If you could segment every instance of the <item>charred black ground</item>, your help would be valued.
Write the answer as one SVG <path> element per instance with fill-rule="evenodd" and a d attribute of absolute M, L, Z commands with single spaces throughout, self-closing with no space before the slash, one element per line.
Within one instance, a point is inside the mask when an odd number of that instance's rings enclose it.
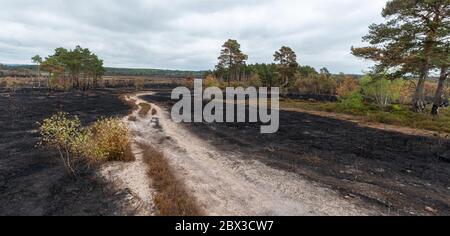
<path fill-rule="evenodd" d="M 450 215 L 450 141 L 442 139 L 408 135 L 362 127 L 354 123 L 296 112 L 281 111 L 280 132 L 271 135 L 260 134 L 260 125 L 247 123 L 200 124 L 184 124 L 195 134 L 225 151 L 238 151 L 243 153 L 250 159 L 256 159 L 276 168 L 296 173 L 305 178 L 339 191 L 346 198 L 362 199 L 364 203 L 378 207 L 383 214 L 404 215 Z M 109 90 L 88 92 L 50 93 L 46 90 L 38 91 L 20 90 L 13 94 L 0 91 L 0 193 L 0 215 L 123 215 L 131 214 L 127 200 L 128 194 L 126 190 L 117 190 L 96 175 L 94 169 L 85 169 L 80 172 L 80 178 L 73 178 L 69 176 L 53 152 L 35 148 L 39 136 L 37 123 L 59 111 L 64 111 L 78 116 L 86 125 L 103 116 L 125 116 L 130 108 L 119 99 L 119 91 Z M 143 98 L 169 109 L 174 102 L 170 100 L 169 89 Z"/>
<path fill-rule="evenodd" d="M 120 101 L 118 93 L 113 91 L 75 92 L 66 93 L 31 90 L 19 90 L 15 93 L 0 91 L 0 152 L 0 215 L 99 215 L 132 214 L 132 212 L 124 212 L 128 209 L 126 200 L 128 192 L 111 189 L 102 179 L 95 175 L 93 169 L 80 170 L 78 178 L 70 177 L 58 159 L 57 154 L 51 151 L 36 148 L 35 146 L 39 139 L 39 122 L 57 112 L 62 111 L 78 116 L 86 126 L 100 117 L 118 116 L 122 117 L 127 114 L 129 107 Z"/>

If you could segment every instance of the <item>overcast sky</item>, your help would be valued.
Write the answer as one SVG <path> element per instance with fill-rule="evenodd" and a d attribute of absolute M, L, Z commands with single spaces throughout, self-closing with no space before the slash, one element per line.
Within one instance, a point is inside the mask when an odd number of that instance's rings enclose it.
<path fill-rule="evenodd" d="M 386 0 L 197 0 L 76 0 L 0 0 L 0 63 L 30 63 L 30 56 L 37 54 L 48 56 L 57 46 L 71 48 L 79 44 L 83 47 L 87 47 L 104 59 L 105 66 L 201 70 L 214 68 L 221 46 L 228 38 L 236 39 L 241 43 L 243 51 L 249 55 L 249 62 L 272 62 L 273 53 L 283 45 L 289 46 L 296 51 L 301 64 L 313 66 L 317 68 L 327 67 L 333 72 L 360 73 L 371 65 L 350 55 L 351 45 L 361 45 L 361 37 L 367 33 L 369 24 L 383 21 L 380 14 Z"/>

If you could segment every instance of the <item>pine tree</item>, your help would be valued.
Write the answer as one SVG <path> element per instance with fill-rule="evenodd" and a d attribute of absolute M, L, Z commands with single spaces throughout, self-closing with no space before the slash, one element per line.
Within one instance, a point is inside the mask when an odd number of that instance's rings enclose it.
<path fill-rule="evenodd" d="M 450 5 L 450 0 L 390 0 L 383 10 L 382 14 L 388 21 L 385 23 L 371 25 L 369 34 L 362 39 L 373 46 L 358 48 L 351 48 L 354 55 L 362 58 L 374 60 L 377 64 L 374 69 L 374 73 L 384 72 L 388 72 L 394 77 L 407 74 L 419 77 L 413 100 L 413 107 L 415 111 L 422 112 L 425 108 L 424 86 L 430 71 L 434 66 L 432 62 L 437 45 L 448 37 Z"/>

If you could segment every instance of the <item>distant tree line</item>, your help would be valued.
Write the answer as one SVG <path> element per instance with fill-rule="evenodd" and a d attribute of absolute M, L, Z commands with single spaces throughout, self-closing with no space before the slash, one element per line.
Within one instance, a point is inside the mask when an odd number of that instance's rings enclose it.
<path fill-rule="evenodd" d="M 153 76 L 157 77 L 170 78 L 182 78 L 191 77 L 200 78 L 204 77 L 205 71 L 190 71 L 174 70 L 152 69 L 146 69 L 124 68 L 116 68 L 106 67 L 105 70 L 106 70 L 105 75 L 110 76 L 148 76 L 152 77 Z"/>

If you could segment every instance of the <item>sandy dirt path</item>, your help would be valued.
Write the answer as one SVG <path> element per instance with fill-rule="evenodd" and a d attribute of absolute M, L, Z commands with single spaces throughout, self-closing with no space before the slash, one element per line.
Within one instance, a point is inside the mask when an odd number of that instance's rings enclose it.
<path fill-rule="evenodd" d="M 287 215 L 291 216 L 302 215 L 363 215 L 380 214 L 347 200 L 341 195 L 332 190 L 317 185 L 300 177 L 296 174 L 274 169 L 263 164 L 258 161 L 245 158 L 246 153 L 221 151 L 206 141 L 191 133 L 181 125 L 171 121 L 169 112 L 159 107 L 155 104 L 151 104 L 152 109 L 156 110 L 156 114 L 151 116 L 151 112 L 145 117 L 140 117 L 136 115 L 137 121 L 130 125 L 137 143 L 146 143 L 164 152 L 177 176 L 182 179 L 193 196 L 197 198 L 200 204 L 208 215 Z M 147 102 L 139 98 L 150 93 L 131 95 L 130 99 L 135 100 L 137 104 Z"/>

